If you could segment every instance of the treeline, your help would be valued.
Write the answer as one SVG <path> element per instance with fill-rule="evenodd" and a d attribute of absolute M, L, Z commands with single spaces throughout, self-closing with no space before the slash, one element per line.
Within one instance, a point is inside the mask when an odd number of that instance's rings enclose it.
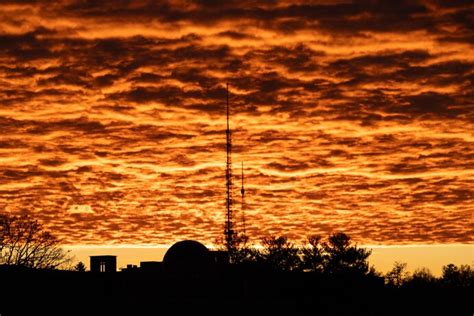
<path fill-rule="evenodd" d="M 407 270 L 407 263 L 395 262 L 392 270 L 384 275 L 385 282 L 389 287 L 400 288 L 432 287 L 442 286 L 443 287 L 459 287 L 466 288 L 474 286 L 474 270 L 468 265 L 463 265 L 457 266 L 453 264 L 444 265 L 442 268 L 442 275 L 438 278 L 433 275 L 429 269 L 425 268 L 416 269 L 411 275 Z"/>
<path fill-rule="evenodd" d="M 300 248 L 283 236 L 271 236 L 262 239 L 261 248 L 249 246 L 246 237 L 241 237 L 233 248 L 229 251 L 231 263 L 238 265 L 259 265 L 275 271 L 287 272 L 292 271 L 301 271 L 334 274 L 376 274 L 374 267 L 369 267 L 368 258 L 371 254 L 371 250 L 360 248 L 352 242 L 350 237 L 343 233 L 336 233 L 323 240 L 321 236 L 312 236 L 308 238 L 308 244 Z"/>
<path fill-rule="evenodd" d="M 395 262 L 393 268 L 385 274 L 378 272 L 374 267 L 369 265 L 368 259 L 371 254 L 371 250 L 358 247 L 348 235 L 341 232 L 330 235 L 327 239 L 314 235 L 308 238 L 307 245 L 302 247 L 298 247 L 284 236 L 274 236 L 263 238 L 261 244 L 263 248 L 258 248 L 248 245 L 248 238 L 244 236 L 239 236 L 234 246 L 230 251 L 232 264 L 239 266 L 255 266 L 279 272 L 308 272 L 323 275 L 333 275 L 355 277 L 378 277 L 383 279 L 387 287 L 394 288 L 439 287 L 458 287 L 463 288 L 474 287 L 474 269 L 468 265 L 460 265 L 448 264 L 442 267 L 442 277 L 435 277 L 428 268 L 417 268 L 411 275 L 407 270 L 407 264 L 402 262 Z"/>

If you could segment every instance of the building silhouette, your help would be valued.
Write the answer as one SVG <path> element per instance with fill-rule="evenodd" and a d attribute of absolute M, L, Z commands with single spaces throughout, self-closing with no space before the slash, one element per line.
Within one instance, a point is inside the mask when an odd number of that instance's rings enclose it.
<path fill-rule="evenodd" d="M 159 261 L 141 261 L 140 264 L 139 268 L 141 271 L 150 272 L 162 272 L 163 268 L 163 262 Z"/>
<path fill-rule="evenodd" d="M 116 256 L 108 255 L 102 255 L 100 256 L 90 256 L 90 271 L 93 272 L 116 272 L 117 270 L 117 258 Z"/>
<path fill-rule="evenodd" d="M 121 268 L 121 271 L 124 272 L 134 272 L 139 271 L 139 267 L 136 266 L 138 265 L 128 264 L 127 264 L 126 268 Z"/>
<path fill-rule="evenodd" d="M 165 271 L 174 274 L 201 274 L 210 271 L 213 261 L 210 252 L 207 247 L 197 241 L 189 240 L 176 242 L 172 247 L 169 248 L 164 257 L 163 262 Z"/>

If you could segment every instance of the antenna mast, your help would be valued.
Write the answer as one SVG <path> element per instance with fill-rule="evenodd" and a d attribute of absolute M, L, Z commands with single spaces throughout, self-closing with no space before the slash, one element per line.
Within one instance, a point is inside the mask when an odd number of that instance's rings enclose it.
<path fill-rule="evenodd" d="M 227 156 L 226 163 L 226 185 L 227 191 L 226 208 L 227 214 L 224 233 L 226 245 L 228 252 L 234 248 L 234 244 L 235 234 L 233 228 L 232 215 L 232 171 L 231 150 L 232 146 L 230 125 L 229 92 L 229 85 L 227 82 L 226 87 L 226 94 L 227 92 L 226 101 L 226 113 L 227 117 L 226 140 L 226 152 Z"/>
<path fill-rule="evenodd" d="M 246 234 L 245 207 L 245 198 L 244 179 L 244 164 L 242 160 L 241 180 L 241 210 L 242 218 L 243 232 L 244 236 Z"/>

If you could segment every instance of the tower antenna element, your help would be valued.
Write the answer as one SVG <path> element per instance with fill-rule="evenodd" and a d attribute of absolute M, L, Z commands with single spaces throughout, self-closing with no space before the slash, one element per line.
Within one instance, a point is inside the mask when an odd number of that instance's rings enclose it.
<path fill-rule="evenodd" d="M 242 231 L 245 236 L 246 234 L 246 227 L 245 208 L 245 198 L 244 179 L 244 164 L 242 160 L 241 179 L 241 206 L 242 226 Z"/>
<path fill-rule="evenodd" d="M 232 161 L 231 157 L 232 149 L 232 142 L 230 124 L 230 116 L 229 93 L 229 85 L 227 82 L 226 87 L 226 117 L 227 121 L 226 136 L 226 188 L 227 192 L 226 199 L 226 216 L 225 229 L 224 231 L 226 247 L 228 251 L 232 250 L 234 248 L 235 240 L 235 234 L 233 226 L 232 195 Z"/>

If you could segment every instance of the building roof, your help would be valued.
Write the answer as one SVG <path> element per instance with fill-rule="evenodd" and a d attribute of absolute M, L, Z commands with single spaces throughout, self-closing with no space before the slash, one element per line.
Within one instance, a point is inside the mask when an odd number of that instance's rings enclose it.
<path fill-rule="evenodd" d="M 186 240 L 175 243 L 172 247 L 169 248 L 164 257 L 163 262 L 166 269 L 171 272 L 177 272 L 181 273 L 192 272 L 201 272 L 207 270 L 212 263 L 209 251 L 203 244 L 192 240 Z"/>

